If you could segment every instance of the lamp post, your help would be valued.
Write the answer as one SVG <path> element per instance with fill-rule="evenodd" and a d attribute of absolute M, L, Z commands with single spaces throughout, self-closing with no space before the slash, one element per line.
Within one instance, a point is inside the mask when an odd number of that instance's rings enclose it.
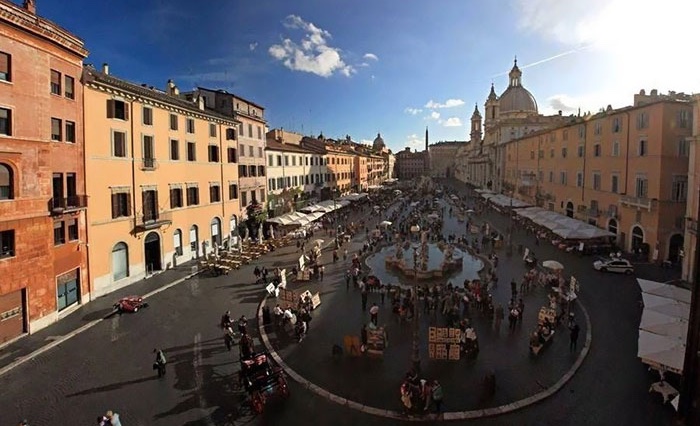
<path fill-rule="evenodd" d="M 418 306 L 418 298 L 417 294 L 418 286 L 418 281 L 417 276 L 419 265 L 418 248 L 420 247 L 420 243 L 418 240 L 413 243 L 413 249 L 414 277 L 412 287 L 413 320 L 412 324 L 413 328 L 412 345 L 412 355 L 411 360 L 413 369 L 417 374 L 420 370 L 420 356 L 419 337 Z M 420 231 L 420 226 L 416 224 L 411 227 L 410 229 L 413 234 L 417 236 Z"/>

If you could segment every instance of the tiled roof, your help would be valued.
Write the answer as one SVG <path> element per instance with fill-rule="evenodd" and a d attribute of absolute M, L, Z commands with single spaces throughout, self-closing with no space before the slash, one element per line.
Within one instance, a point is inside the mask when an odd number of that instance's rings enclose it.
<path fill-rule="evenodd" d="M 287 152 L 293 152 L 304 153 L 309 154 L 314 152 L 310 150 L 294 144 L 287 144 L 281 143 L 277 141 L 268 139 L 266 142 L 266 150 L 280 151 Z"/>
<path fill-rule="evenodd" d="M 237 122 L 234 118 L 214 111 L 209 109 L 203 110 L 199 109 L 197 104 L 178 97 L 169 95 L 163 92 L 118 78 L 100 71 L 91 66 L 85 66 L 83 70 L 83 80 L 84 84 L 88 84 L 93 81 L 126 91 L 134 95 L 139 96 L 176 107 L 187 110 L 193 113 L 206 115 L 231 122 Z"/>

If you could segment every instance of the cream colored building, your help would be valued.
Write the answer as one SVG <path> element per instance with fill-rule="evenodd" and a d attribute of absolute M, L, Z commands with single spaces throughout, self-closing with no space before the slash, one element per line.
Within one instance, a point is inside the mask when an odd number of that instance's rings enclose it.
<path fill-rule="evenodd" d="M 442 142 L 438 142 L 429 146 L 430 160 L 430 176 L 437 178 L 450 178 L 455 176 L 456 158 L 458 151 L 464 147 L 467 143 L 466 141 L 446 141 Z"/>
<path fill-rule="evenodd" d="M 88 212 L 89 269 L 94 295 L 99 296 L 212 251 L 214 247 L 224 244 L 236 229 L 240 213 L 238 178 L 238 143 L 235 130 L 240 123 L 228 116 L 206 110 L 204 100 L 200 96 L 189 102 L 180 96 L 177 88 L 171 80 L 166 91 L 129 82 L 111 75 L 105 65 L 101 71 L 88 66 L 83 69 L 84 92 L 86 184 L 91 206 Z"/>
<path fill-rule="evenodd" d="M 625 251 L 641 250 L 646 259 L 660 262 L 664 260 L 679 261 L 679 250 L 683 247 L 688 186 L 688 138 L 691 134 L 692 108 L 688 95 L 673 93 L 662 95 L 653 90 L 649 96 L 643 91 L 634 96 L 634 105 L 618 109 L 610 108 L 590 116 L 569 118 L 569 122 L 557 128 L 535 132 L 509 142 L 505 145 L 506 168 L 504 190 L 525 201 L 595 225 L 616 234 L 618 245 Z"/>
<path fill-rule="evenodd" d="M 268 135 L 266 151 L 267 161 L 267 178 L 268 196 L 267 209 L 273 215 L 278 215 L 296 210 L 304 200 L 311 198 L 312 176 L 321 172 L 320 156 L 298 145 L 274 138 L 276 134 L 272 130 Z"/>
<path fill-rule="evenodd" d="M 700 110 L 700 94 L 696 94 L 694 97 L 692 119 L 692 125 L 693 129 L 692 136 L 688 138 L 689 152 L 688 187 L 689 188 L 687 202 L 686 220 L 685 229 L 683 266 L 682 279 L 692 283 L 696 283 L 697 267 L 696 262 L 698 238 L 698 224 L 700 220 Z"/>

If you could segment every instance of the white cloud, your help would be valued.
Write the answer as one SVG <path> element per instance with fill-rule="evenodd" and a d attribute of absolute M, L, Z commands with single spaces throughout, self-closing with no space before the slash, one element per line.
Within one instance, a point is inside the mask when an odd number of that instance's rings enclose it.
<path fill-rule="evenodd" d="M 461 127 L 462 123 L 459 117 L 451 117 L 446 120 L 441 120 L 440 123 L 445 127 Z"/>
<path fill-rule="evenodd" d="M 281 43 L 270 46 L 268 53 L 275 59 L 282 62 L 286 67 L 292 70 L 312 73 L 324 77 L 329 77 L 336 72 L 348 77 L 357 72 L 354 67 L 345 63 L 341 55 L 341 49 L 329 46 L 327 41 L 332 37 L 329 32 L 320 28 L 296 15 L 288 15 L 282 23 L 287 29 L 300 30 L 305 33 L 300 42 L 295 42 L 288 38 L 283 39 Z"/>
<path fill-rule="evenodd" d="M 436 111 L 431 111 L 429 115 L 424 118 L 426 119 L 439 120 L 441 114 Z"/>
<path fill-rule="evenodd" d="M 378 56 L 372 53 L 367 53 L 362 57 L 365 59 L 371 60 L 378 61 Z"/>
<path fill-rule="evenodd" d="M 412 115 L 416 115 L 422 112 L 423 110 L 419 108 L 414 108 L 409 107 L 405 108 L 404 112 L 409 114 Z"/>
<path fill-rule="evenodd" d="M 411 148 L 411 151 L 415 149 L 420 150 L 424 149 L 425 142 L 423 138 L 422 140 L 417 134 L 412 134 L 406 137 L 405 147 L 407 147 Z"/>
<path fill-rule="evenodd" d="M 456 107 L 464 105 L 464 101 L 460 99 L 446 99 L 445 103 L 441 103 L 431 100 L 425 104 L 425 108 L 433 109 L 448 108 Z"/>
<path fill-rule="evenodd" d="M 249 49 L 250 51 L 254 51 L 257 48 L 258 44 L 257 42 L 254 42 L 249 44 Z"/>

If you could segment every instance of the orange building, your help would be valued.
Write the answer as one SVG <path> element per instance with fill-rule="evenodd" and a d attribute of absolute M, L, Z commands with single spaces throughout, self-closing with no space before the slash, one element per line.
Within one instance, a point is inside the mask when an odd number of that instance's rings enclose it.
<path fill-rule="evenodd" d="M 601 227 L 617 235 L 618 246 L 627 251 L 640 249 L 649 260 L 666 260 L 677 261 L 684 242 L 685 208 L 688 186 L 688 137 L 691 133 L 691 106 L 688 95 L 672 93 L 660 96 L 655 90 L 648 96 L 643 91 L 634 97 L 634 106 L 617 109 L 610 108 L 597 114 L 584 117 L 571 117 L 570 122 L 554 129 L 535 132 L 506 144 L 506 167 L 504 192 L 513 193 L 518 198 Z"/>
<path fill-rule="evenodd" d="M 239 201 L 237 128 L 240 123 L 231 117 L 207 110 L 202 96 L 191 100 L 184 99 L 173 82 L 169 81 L 166 91 L 125 81 L 111 75 L 106 64 L 101 71 L 87 66 L 83 72 L 85 116 L 86 160 L 87 187 L 93 209 L 88 213 L 90 270 L 93 293 L 101 295 L 132 283 L 147 276 L 209 253 L 216 247 L 233 243 L 237 235 L 241 209 Z"/>
<path fill-rule="evenodd" d="M 87 203 L 84 180 L 82 119 L 83 115 L 81 75 L 82 63 L 87 54 L 82 41 L 55 24 L 37 15 L 33 1 L 25 1 L 23 8 L 4 0 L 0 0 L 0 277 L 0 344 L 28 332 L 34 332 L 57 320 L 82 302 L 90 293 L 86 263 L 86 252 L 82 244 L 85 240 L 85 210 Z"/>
<path fill-rule="evenodd" d="M 331 189 L 337 196 L 345 194 L 350 192 L 352 187 L 352 181 L 355 174 L 353 168 L 355 154 L 341 146 L 326 142 L 326 156 L 328 175 L 328 179 Z"/>

